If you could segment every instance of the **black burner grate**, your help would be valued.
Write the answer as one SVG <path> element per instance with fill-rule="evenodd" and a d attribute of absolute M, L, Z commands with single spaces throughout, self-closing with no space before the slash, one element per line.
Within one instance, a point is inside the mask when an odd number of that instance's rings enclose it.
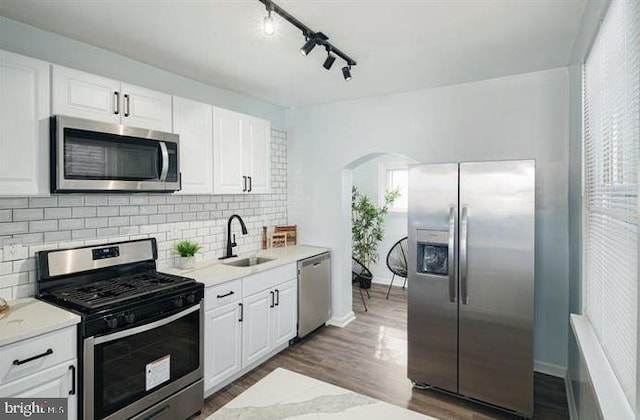
<path fill-rule="evenodd" d="M 66 302 L 72 303 L 90 309 L 95 309 L 160 291 L 195 282 L 191 279 L 153 271 L 127 276 L 93 282 L 82 286 L 76 286 L 52 291 L 51 295 Z"/>

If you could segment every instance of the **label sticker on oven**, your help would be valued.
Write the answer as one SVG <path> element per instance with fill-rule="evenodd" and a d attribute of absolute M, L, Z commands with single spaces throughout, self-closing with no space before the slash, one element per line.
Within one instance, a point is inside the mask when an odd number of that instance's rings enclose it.
<path fill-rule="evenodd" d="M 166 355 L 161 358 L 154 361 L 146 365 L 146 391 L 147 391 L 169 380 L 170 378 L 170 355 Z"/>

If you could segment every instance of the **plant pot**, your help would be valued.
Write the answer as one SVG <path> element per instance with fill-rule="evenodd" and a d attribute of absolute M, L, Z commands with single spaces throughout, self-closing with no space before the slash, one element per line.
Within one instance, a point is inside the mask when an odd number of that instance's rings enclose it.
<path fill-rule="evenodd" d="M 178 268 L 183 269 L 191 269 L 195 268 L 196 258 L 193 256 L 190 257 L 177 257 L 176 260 L 176 264 Z"/>

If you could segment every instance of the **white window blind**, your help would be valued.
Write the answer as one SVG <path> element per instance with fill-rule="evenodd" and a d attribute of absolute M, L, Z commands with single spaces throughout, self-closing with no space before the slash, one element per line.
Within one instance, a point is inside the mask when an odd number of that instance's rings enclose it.
<path fill-rule="evenodd" d="M 636 407 L 637 346 L 638 242 L 638 195 L 640 95 L 640 6 L 638 0 L 613 0 L 605 17 L 591 51 L 584 65 L 583 83 L 584 189 L 584 308 L 605 353 L 632 407 Z"/>

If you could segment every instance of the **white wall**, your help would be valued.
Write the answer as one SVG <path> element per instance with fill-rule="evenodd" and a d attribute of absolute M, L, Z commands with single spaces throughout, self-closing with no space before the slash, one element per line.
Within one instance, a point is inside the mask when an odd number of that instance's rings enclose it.
<path fill-rule="evenodd" d="M 5 18 L 0 16 L 0 48 L 9 51 L 103 76 L 179 96 L 208 103 L 228 109 L 271 120 L 273 129 L 283 130 L 285 125 L 285 114 L 283 108 L 258 99 L 205 84 L 156 68 L 136 60 L 66 37 Z"/>
<path fill-rule="evenodd" d="M 291 110 L 288 114 L 289 187 L 288 192 L 289 222 L 299 224 L 302 242 L 328 246 L 334 250 L 334 264 L 332 297 L 335 322 L 348 319 L 351 313 L 350 241 L 348 204 L 351 192 L 343 186 L 351 181 L 351 173 L 343 168 L 365 155 L 383 152 L 398 153 L 421 162 L 533 158 L 537 159 L 536 227 L 535 360 L 566 367 L 568 328 L 568 228 L 567 213 L 569 89 L 567 68 L 551 70 L 440 88 L 340 103 L 305 107 Z"/>

